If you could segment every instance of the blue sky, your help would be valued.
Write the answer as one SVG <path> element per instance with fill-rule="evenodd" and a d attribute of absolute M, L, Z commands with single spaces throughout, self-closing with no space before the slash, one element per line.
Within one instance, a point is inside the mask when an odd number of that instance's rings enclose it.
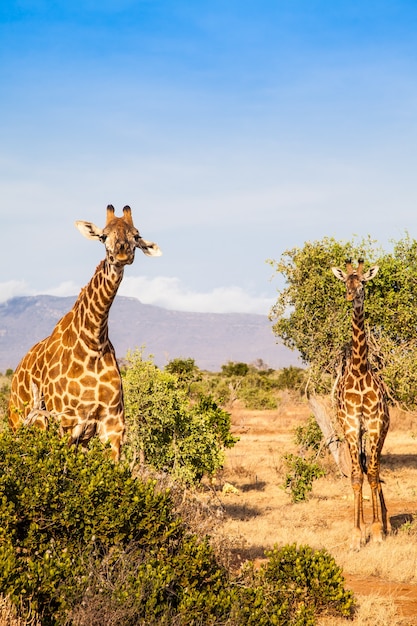
<path fill-rule="evenodd" d="M 156 241 L 165 253 L 159 259 L 139 256 L 126 271 L 120 294 L 138 297 L 141 301 L 181 310 L 267 312 L 281 284 L 265 260 L 279 259 L 285 250 L 328 236 L 343 240 L 369 235 L 385 247 L 408 232 L 417 238 L 417 3 L 411 1 L 243 0 L 84 0 L 3 0 L 0 6 L 0 182 L 1 203 L 0 302 L 12 296 L 42 293 L 75 294 L 90 278 L 103 253 L 99 244 L 83 239 L 72 224 L 79 218 L 104 226 L 106 204 L 113 203 L 118 214 L 126 203 L 132 207 L 134 222 L 145 238 Z"/>

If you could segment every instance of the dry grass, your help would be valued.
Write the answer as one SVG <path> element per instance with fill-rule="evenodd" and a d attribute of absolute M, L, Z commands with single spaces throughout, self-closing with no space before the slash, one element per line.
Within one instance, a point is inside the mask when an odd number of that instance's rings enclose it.
<path fill-rule="evenodd" d="M 298 452 L 294 440 L 294 429 L 305 421 L 311 413 L 307 403 L 292 404 L 287 402 L 284 411 L 249 411 L 237 407 L 232 413 L 233 431 L 240 435 L 240 441 L 228 454 L 222 478 L 236 487 L 239 491 L 222 496 L 226 513 L 222 530 L 230 537 L 240 537 L 239 545 L 235 550 L 236 565 L 248 558 L 262 558 L 266 549 L 289 543 L 307 544 L 317 549 L 326 548 L 343 570 L 348 586 L 353 589 L 358 601 L 358 611 L 352 625 L 410 626 L 417 625 L 417 520 L 417 472 L 417 417 L 393 409 L 391 426 L 383 452 L 381 476 L 385 482 L 384 492 L 393 529 L 393 533 L 381 544 L 367 543 L 360 552 L 352 552 L 349 548 L 353 521 L 353 497 L 349 479 L 339 477 L 331 459 L 327 460 L 328 474 L 315 482 L 311 498 L 306 502 L 292 504 L 289 496 L 282 488 L 284 474 L 283 455 Z M 370 490 L 364 484 L 364 508 L 366 523 L 371 522 Z M 324 626 L 346 624 L 346 620 L 324 619 L 319 623 Z"/>
<path fill-rule="evenodd" d="M 356 626 L 410 626 L 416 622 L 405 621 L 397 617 L 397 608 L 392 598 L 382 597 L 376 593 L 371 595 L 363 596 L 358 597 L 358 609 L 356 618 L 349 623 Z M 346 626 L 347 620 L 342 618 L 328 617 L 330 618 L 322 617 L 319 622 L 319 626 Z"/>
<path fill-rule="evenodd" d="M 2 596 L 0 596 L 0 626 L 41 626 L 35 615 L 32 616 L 26 620 L 18 617 L 16 608 L 12 604 L 9 599 Z"/>

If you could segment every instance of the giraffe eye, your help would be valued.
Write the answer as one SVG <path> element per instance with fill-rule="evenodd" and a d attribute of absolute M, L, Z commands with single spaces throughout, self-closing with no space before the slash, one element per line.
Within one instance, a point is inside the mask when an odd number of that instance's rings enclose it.
<path fill-rule="evenodd" d="M 106 241 L 107 237 L 107 235 L 103 234 L 102 235 L 101 234 L 99 238 L 100 240 L 100 241 L 104 243 Z"/>
<path fill-rule="evenodd" d="M 139 242 L 141 238 L 140 234 L 138 233 L 134 235 L 134 238 L 136 242 Z"/>

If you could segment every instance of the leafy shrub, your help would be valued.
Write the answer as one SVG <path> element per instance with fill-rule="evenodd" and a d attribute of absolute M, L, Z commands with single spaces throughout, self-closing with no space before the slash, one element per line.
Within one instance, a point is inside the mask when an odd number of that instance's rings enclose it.
<path fill-rule="evenodd" d="M 353 595 L 351 591 L 345 591 L 343 587 L 344 581 L 341 568 L 336 564 L 333 558 L 325 549 L 319 550 L 314 550 L 309 546 L 301 546 L 297 549 L 296 544 L 280 547 L 276 547 L 266 555 L 270 558 L 264 568 L 266 581 L 287 592 L 293 592 L 297 604 L 301 600 L 304 606 L 313 607 L 315 611 L 324 609 L 328 610 L 333 608 L 346 617 L 350 616 L 353 603 Z"/>
<path fill-rule="evenodd" d="M 222 372 L 212 375 L 205 375 L 205 380 L 208 388 L 219 403 L 224 406 L 233 404 L 234 400 L 239 400 L 243 402 L 248 409 L 275 409 L 279 401 L 276 372 L 272 369 L 265 367 L 261 359 L 260 362 L 253 365 L 249 365 L 245 363 L 239 363 L 229 362 L 222 366 Z"/>
<path fill-rule="evenodd" d="M 249 372 L 249 365 L 245 363 L 241 362 L 235 362 L 229 361 L 228 363 L 221 366 L 221 370 L 223 375 L 228 377 L 232 376 L 245 377 Z"/>
<path fill-rule="evenodd" d="M 235 626 L 280 624 L 291 625 L 314 624 L 315 615 L 325 610 L 347 616 L 351 600 L 350 593 L 343 590 L 340 572 L 325 553 L 316 553 L 308 549 L 285 548 L 270 552 L 268 564 L 257 573 L 251 565 L 235 580 L 219 562 L 206 536 L 198 537 L 176 514 L 171 492 L 158 486 L 155 479 L 134 478 L 125 463 L 113 464 L 97 438 L 93 439 L 87 454 L 68 444 L 52 427 L 50 431 L 21 427 L 15 435 L 8 431 L 0 435 L 0 593 L 6 595 L 27 615 L 37 613 L 43 626 L 189 626 L 216 626 L 220 624 Z"/>
<path fill-rule="evenodd" d="M 238 610 L 239 622 L 251 626 L 287 625 L 296 626 L 313 626 L 316 622 L 316 616 L 323 612 L 346 617 L 351 617 L 354 607 L 354 601 L 352 592 L 344 589 L 344 581 L 341 570 L 336 564 L 332 556 L 325 550 L 316 551 L 307 545 L 298 547 L 294 544 L 281 547 L 275 546 L 273 550 L 265 553 L 269 560 L 256 572 L 252 563 L 248 564 L 243 573 L 246 584 L 239 599 L 241 603 Z"/>
<path fill-rule="evenodd" d="M 196 612 L 205 613 L 210 624 L 210 611 L 219 614 L 227 608 L 207 602 L 207 610 L 201 606 L 197 609 L 198 593 L 202 594 L 206 588 L 213 594 L 221 597 L 221 588 L 227 585 L 227 572 L 218 565 L 207 540 L 190 535 L 181 520 L 175 516 L 169 491 L 158 491 L 154 480 L 143 481 L 134 478 L 126 464 L 114 464 L 104 453 L 98 439 L 92 440 L 89 453 L 80 452 L 55 433 L 21 427 L 16 435 L 6 432 L 0 436 L 0 592 L 10 597 L 13 602 L 41 615 L 43 624 L 63 624 L 70 611 L 80 614 L 80 598 L 101 597 L 107 606 L 119 606 L 127 598 L 135 598 L 134 617 L 150 624 L 157 616 L 166 619 L 173 613 L 181 612 L 191 596 L 195 598 Z M 123 576 L 117 565 L 124 562 Z"/>
<path fill-rule="evenodd" d="M 10 393 L 10 379 L 6 377 L 0 379 L 0 420 L 3 420 L 7 416 L 8 408 Z"/>
<path fill-rule="evenodd" d="M 305 381 L 306 377 L 306 373 L 304 369 L 298 367 L 291 366 L 285 367 L 279 371 L 277 379 L 277 388 L 281 390 L 286 389 L 290 390 L 299 391 L 303 385 Z"/>
<path fill-rule="evenodd" d="M 237 439 L 230 434 L 230 415 L 218 406 L 211 397 L 203 395 L 196 402 L 192 402 L 182 384 L 179 384 L 176 376 L 166 371 L 160 371 L 151 360 L 143 360 L 140 351 L 128 355 L 129 366 L 123 373 L 123 381 L 125 397 L 125 409 L 128 432 L 125 447 L 125 456 L 131 461 L 139 456 L 144 462 L 156 469 L 167 471 L 174 477 L 189 483 L 198 482 L 205 475 L 212 475 L 224 464 L 224 449 L 233 446 Z"/>
<path fill-rule="evenodd" d="M 301 450 L 312 450 L 316 452 L 319 452 L 322 446 L 323 438 L 322 432 L 315 418 L 311 415 L 304 425 L 297 426 L 295 430 L 295 442 L 301 446 Z"/>
<path fill-rule="evenodd" d="M 293 503 L 306 500 L 312 489 L 313 480 L 325 475 L 325 471 L 317 461 L 318 458 L 323 455 L 324 449 L 322 432 L 313 415 L 310 415 L 307 421 L 294 429 L 294 440 L 300 447 L 300 451 L 298 455 L 288 454 L 284 456 L 284 461 L 287 468 L 284 483 L 284 488 L 290 490 Z"/>
<path fill-rule="evenodd" d="M 251 371 L 243 380 L 239 392 L 239 398 L 243 400 L 247 409 L 275 409 L 277 406 L 277 398 L 273 392 L 276 387 L 276 383 L 269 374 L 269 372 L 259 372 Z"/>
<path fill-rule="evenodd" d="M 312 490 L 313 480 L 325 475 L 324 469 L 317 463 L 311 460 L 303 458 L 299 456 L 291 454 L 286 454 L 284 458 L 288 470 L 284 481 L 284 487 L 290 489 L 293 502 L 305 501 Z"/>
<path fill-rule="evenodd" d="M 201 372 L 195 363 L 195 360 L 191 358 L 175 358 L 168 363 L 165 367 L 165 371 L 175 376 L 180 386 L 184 388 L 190 397 L 193 397 L 195 393 L 199 392 L 200 386 L 198 383 L 202 380 L 202 376 Z"/>

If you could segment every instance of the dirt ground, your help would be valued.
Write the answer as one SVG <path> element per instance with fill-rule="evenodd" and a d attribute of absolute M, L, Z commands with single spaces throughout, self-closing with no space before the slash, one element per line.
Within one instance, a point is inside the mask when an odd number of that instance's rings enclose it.
<path fill-rule="evenodd" d="M 229 451 L 221 481 L 221 499 L 225 510 L 223 530 L 235 545 L 235 556 L 237 565 L 248 559 L 263 561 L 265 550 L 288 543 L 307 544 L 317 549 L 325 548 L 342 568 L 347 587 L 353 590 L 358 603 L 358 611 L 351 624 L 375 626 L 417 626 L 417 417 L 395 410 L 391 412 L 391 426 L 384 447 L 381 462 L 381 473 L 392 531 L 382 544 L 368 542 L 358 553 L 349 549 L 353 520 L 353 500 L 350 479 L 341 477 L 330 455 L 325 461 L 328 475 L 315 481 L 312 494 L 309 501 L 293 504 L 283 485 L 286 468 L 283 458 L 285 454 L 298 452 L 294 439 L 294 427 L 303 424 L 311 413 L 308 403 L 284 398 L 277 411 L 252 411 L 237 407 L 232 409 L 232 432 L 240 437 L 239 442 Z M 364 511 L 366 524 L 371 522 L 370 490 L 365 481 L 364 490 Z M 347 624 L 345 620 L 328 618 L 319 623 L 328 626 Z"/>

